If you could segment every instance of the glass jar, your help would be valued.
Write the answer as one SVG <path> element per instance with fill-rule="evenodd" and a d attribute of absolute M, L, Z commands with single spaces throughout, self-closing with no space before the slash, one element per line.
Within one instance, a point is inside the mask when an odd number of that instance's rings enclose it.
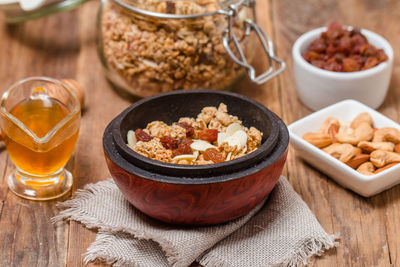
<path fill-rule="evenodd" d="M 98 18 L 98 47 L 99 55 L 107 77 L 115 86 L 139 97 L 146 97 L 160 93 L 180 89 L 230 89 L 247 71 L 251 80 L 257 83 L 262 83 L 281 72 L 285 67 L 284 62 L 274 56 L 272 43 L 266 34 L 254 23 L 255 17 L 255 1 L 250 0 L 102 0 Z M 254 68 L 249 64 L 255 53 L 255 45 L 256 37 L 260 38 L 261 42 L 270 62 L 270 68 L 262 75 L 256 76 Z"/>

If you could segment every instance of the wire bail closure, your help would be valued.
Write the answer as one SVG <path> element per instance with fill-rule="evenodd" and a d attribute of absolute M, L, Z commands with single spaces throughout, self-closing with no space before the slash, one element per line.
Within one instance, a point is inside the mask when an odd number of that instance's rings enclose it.
<path fill-rule="evenodd" d="M 224 31 L 222 40 L 224 48 L 231 58 L 239 65 L 247 69 L 248 75 L 251 80 L 252 81 L 257 84 L 262 84 L 283 72 L 286 66 L 285 62 L 279 58 L 275 56 L 274 47 L 273 43 L 267 34 L 253 21 L 249 19 L 245 19 L 244 23 L 245 25 L 245 36 L 249 36 L 253 30 L 259 39 L 268 58 L 269 68 L 263 73 L 257 76 L 254 67 L 248 63 L 243 51 L 241 47 L 240 48 L 239 38 L 234 34 L 233 29 L 234 20 L 238 13 L 239 6 L 243 5 L 251 8 L 254 14 L 254 18 L 256 19 L 255 13 L 255 0 L 249 0 L 237 3 L 229 6 L 229 11 L 223 14 L 227 15 L 228 26 Z M 236 51 L 240 58 L 237 57 L 230 47 L 230 42 L 233 42 Z"/>

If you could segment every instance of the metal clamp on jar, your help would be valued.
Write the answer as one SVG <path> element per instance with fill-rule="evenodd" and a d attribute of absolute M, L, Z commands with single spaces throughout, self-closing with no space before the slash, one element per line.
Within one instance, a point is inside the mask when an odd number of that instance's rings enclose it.
<path fill-rule="evenodd" d="M 173 0 L 160 1 L 136 0 L 103 0 L 98 19 L 99 38 L 98 45 L 100 57 L 109 80 L 118 87 L 137 96 L 146 97 L 159 93 L 179 89 L 192 89 L 203 88 L 220 90 L 231 88 L 247 72 L 250 79 L 257 84 L 262 84 L 282 72 L 285 67 L 285 63 L 275 56 L 273 44 L 269 37 L 255 22 L 255 0 Z M 265 72 L 257 76 L 254 67 L 250 64 L 255 52 L 254 46 L 259 38 L 269 63 L 269 67 Z"/>

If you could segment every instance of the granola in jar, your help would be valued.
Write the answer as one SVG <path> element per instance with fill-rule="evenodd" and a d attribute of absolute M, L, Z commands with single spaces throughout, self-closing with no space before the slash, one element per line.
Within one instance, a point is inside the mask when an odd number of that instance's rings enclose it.
<path fill-rule="evenodd" d="M 136 13 L 116 3 L 112 0 L 103 3 L 99 18 L 100 35 L 99 42 L 99 49 L 100 57 L 105 68 L 108 79 L 117 86 L 137 96 L 146 97 L 160 93 L 180 89 L 197 89 L 201 88 L 221 90 L 229 88 L 245 73 L 245 69 L 234 62 L 224 47 L 222 40 L 224 30 L 228 28 L 228 21 L 226 16 L 218 14 L 188 19 L 167 19 L 154 17 Z M 128 5 L 144 10 L 161 14 L 192 15 L 215 12 L 233 1 L 219 0 L 143 0 L 130 1 L 124 0 Z M 241 47 L 246 57 L 250 61 L 253 55 L 255 42 L 252 35 L 245 36 L 244 20 L 252 15 L 248 7 L 242 7 L 234 20 L 232 30 L 238 38 Z M 232 50 L 236 51 L 232 42 L 231 44 Z"/>
<path fill-rule="evenodd" d="M 195 165 L 212 164 L 232 160 L 248 154 L 254 151 L 260 147 L 262 142 L 263 133 L 254 127 L 248 128 L 242 125 L 242 121 L 236 116 L 229 115 L 226 105 L 222 103 L 217 107 L 204 107 L 196 118 L 187 117 L 183 117 L 171 125 L 168 125 L 161 121 L 155 121 L 148 123 L 145 129 L 137 129 L 128 131 L 127 138 L 127 146 L 138 153 L 146 157 L 164 162 L 178 164 Z"/>

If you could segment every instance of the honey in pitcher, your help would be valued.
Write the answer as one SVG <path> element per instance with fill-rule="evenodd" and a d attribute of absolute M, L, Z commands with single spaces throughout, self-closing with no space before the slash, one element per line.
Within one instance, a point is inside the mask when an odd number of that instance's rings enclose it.
<path fill-rule="evenodd" d="M 52 147 L 51 146 L 44 150 L 39 147 L 27 147 L 26 144 L 30 140 L 19 140 L 10 136 L 5 133 L 3 138 L 10 156 L 15 165 L 22 171 L 29 174 L 40 176 L 45 176 L 53 173 L 61 169 L 68 161 L 73 151 L 78 136 L 79 128 L 75 132 L 65 136 L 65 140 L 58 142 L 56 146 Z M 38 138 L 42 138 L 70 113 L 66 106 L 57 100 L 46 95 L 45 97 L 26 99 L 15 106 L 10 112 L 14 116 L 35 134 Z M 18 138 L 25 138 L 32 139 L 28 134 Z M 53 138 L 57 138 L 57 134 L 64 134 L 58 130 Z"/>

